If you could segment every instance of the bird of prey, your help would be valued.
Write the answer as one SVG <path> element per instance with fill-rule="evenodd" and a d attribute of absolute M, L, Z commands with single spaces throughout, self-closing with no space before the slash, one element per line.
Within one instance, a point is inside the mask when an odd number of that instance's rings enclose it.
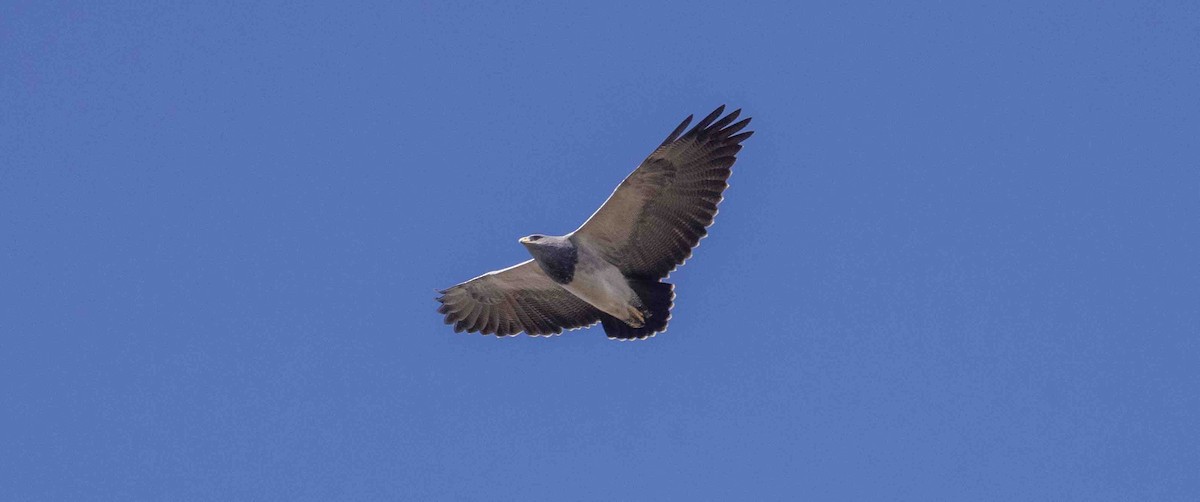
<path fill-rule="evenodd" d="M 693 116 L 687 118 L 618 186 L 600 208 L 577 230 L 561 237 L 535 234 L 519 239 L 534 259 L 504 269 L 493 271 L 439 292 L 439 311 L 454 330 L 508 336 L 523 332 L 534 336 L 551 335 L 600 323 L 609 338 L 623 340 L 644 339 L 666 329 L 675 297 L 673 284 L 660 282 L 687 259 L 713 222 L 742 142 L 751 136 L 753 131 L 739 132 L 751 122 L 749 118 L 736 122 L 740 109 L 723 116 L 725 106 L 721 106 L 687 130 Z"/>

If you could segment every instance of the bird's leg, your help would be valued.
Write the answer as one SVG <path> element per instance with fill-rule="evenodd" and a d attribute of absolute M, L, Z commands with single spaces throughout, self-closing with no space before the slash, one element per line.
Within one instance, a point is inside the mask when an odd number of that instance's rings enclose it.
<path fill-rule="evenodd" d="M 625 323 L 634 328 L 640 328 L 644 326 L 645 322 L 645 317 L 639 308 L 630 306 L 627 318 L 623 320 Z"/>

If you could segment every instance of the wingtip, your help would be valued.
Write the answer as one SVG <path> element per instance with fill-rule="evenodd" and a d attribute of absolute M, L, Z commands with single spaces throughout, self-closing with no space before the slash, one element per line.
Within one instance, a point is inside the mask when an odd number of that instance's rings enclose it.
<path fill-rule="evenodd" d="M 723 103 L 698 123 L 693 129 L 694 132 L 698 133 L 705 130 L 716 120 L 723 114 L 725 107 Z"/>
<path fill-rule="evenodd" d="M 725 115 L 711 125 L 710 129 L 714 131 L 718 134 L 724 133 L 724 129 L 731 123 L 738 118 L 741 110 L 737 109 Z"/>
<path fill-rule="evenodd" d="M 689 115 L 686 119 L 683 120 L 661 144 L 660 146 L 664 146 L 677 140 L 680 136 L 687 128 L 693 120 L 693 115 Z"/>

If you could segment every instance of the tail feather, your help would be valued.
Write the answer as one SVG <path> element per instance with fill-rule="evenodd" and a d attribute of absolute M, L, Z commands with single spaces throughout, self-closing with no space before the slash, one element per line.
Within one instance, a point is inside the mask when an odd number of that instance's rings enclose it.
<path fill-rule="evenodd" d="M 673 284 L 647 280 L 634 279 L 629 282 L 630 286 L 642 301 L 644 307 L 645 323 L 641 328 L 634 328 L 622 321 L 607 314 L 602 314 L 601 322 L 608 338 L 627 340 L 635 340 L 644 339 L 666 330 L 670 318 L 670 314 L 675 296 Z"/>

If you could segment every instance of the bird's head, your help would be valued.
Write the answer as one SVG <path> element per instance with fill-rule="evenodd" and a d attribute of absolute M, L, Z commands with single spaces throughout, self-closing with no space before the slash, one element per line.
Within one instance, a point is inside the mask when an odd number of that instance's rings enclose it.
<path fill-rule="evenodd" d="M 533 234 L 519 239 L 519 241 L 529 252 L 535 256 L 539 256 L 558 251 L 573 249 L 574 246 L 567 236 L 550 236 L 539 234 Z"/>
<path fill-rule="evenodd" d="M 540 234 L 534 234 L 518 239 L 545 273 L 557 282 L 565 284 L 571 282 L 575 265 L 578 259 L 578 250 L 569 236 L 548 236 Z"/>
<path fill-rule="evenodd" d="M 528 246 L 535 245 L 547 237 L 540 234 L 533 234 L 519 239 L 519 243 Z"/>

